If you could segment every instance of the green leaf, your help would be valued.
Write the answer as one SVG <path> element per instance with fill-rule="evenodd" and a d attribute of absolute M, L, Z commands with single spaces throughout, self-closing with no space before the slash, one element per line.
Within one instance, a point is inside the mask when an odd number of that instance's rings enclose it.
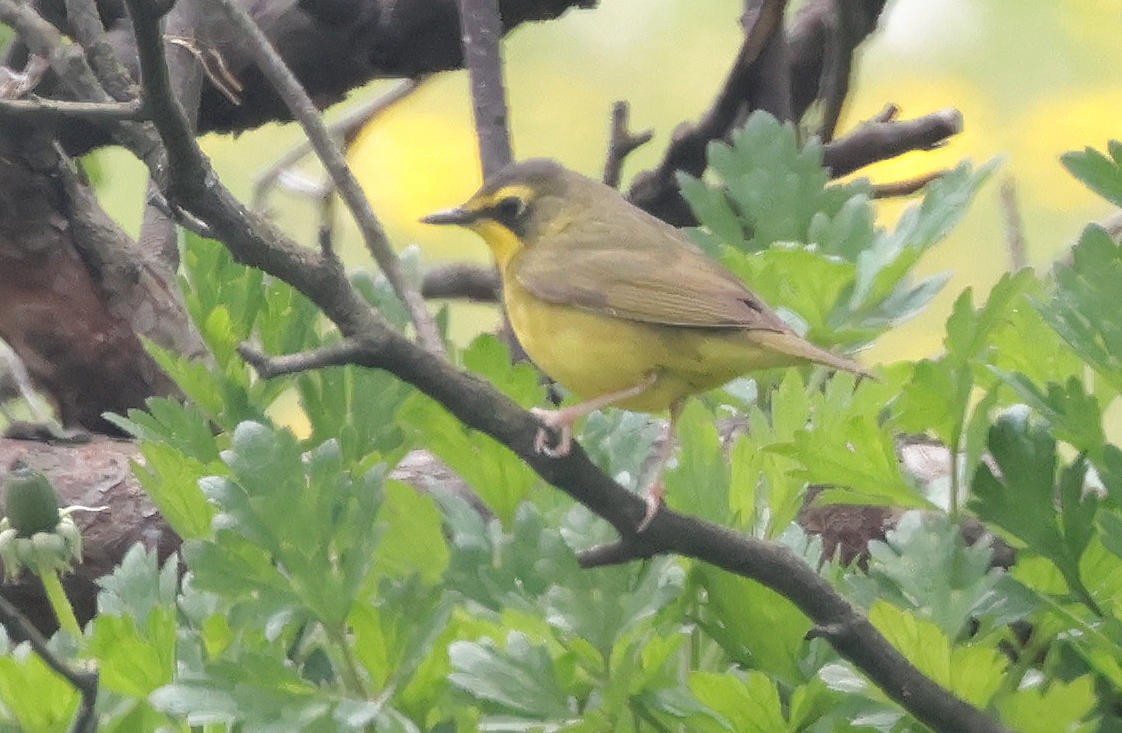
<path fill-rule="evenodd" d="M 463 365 L 472 372 L 485 377 L 505 394 L 523 407 L 531 407 L 544 401 L 545 392 L 538 373 L 528 362 L 513 362 L 508 347 L 496 336 L 489 334 L 477 336 L 461 355 Z"/>
<path fill-rule="evenodd" d="M 140 448 L 145 460 L 144 464 L 134 463 L 134 471 L 139 481 L 164 518 L 182 539 L 200 538 L 209 535 L 215 510 L 208 502 L 205 495 L 199 486 L 199 480 L 217 470 L 211 465 L 205 465 L 162 442 L 144 442 Z"/>
<path fill-rule="evenodd" d="M 474 490 L 481 500 L 505 523 L 511 522 L 519 505 L 539 480 L 536 474 L 515 454 L 492 438 L 467 427 L 431 398 L 415 393 L 400 409 L 398 416 L 403 426 L 411 430 L 418 440 L 442 460 Z"/>
<path fill-rule="evenodd" d="M 346 464 L 356 463 L 371 458 L 394 464 L 407 452 L 405 434 L 397 420 L 397 411 L 415 390 L 388 372 L 353 366 L 322 369 L 300 375 L 297 384 L 300 401 L 311 427 L 310 444 L 317 445 L 330 440 L 338 440 Z"/>
<path fill-rule="evenodd" d="M 696 399 L 687 403 L 678 420 L 677 432 L 680 444 L 677 456 L 677 467 L 667 471 L 664 478 L 668 504 L 676 510 L 721 524 L 728 523 L 730 513 L 729 504 L 730 468 L 723 451 L 714 416 Z"/>
<path fill-rule="evenodd" d="M 385 483 L 385 497 L 378 511 L 377 520 L 385 528 L 372 562 L 380 575 L 403 578 L 416 573 L 427 583 L 437 583 L 449 564 L 449 549 L 443 533 L 442 517 L 433 499 L 402 482 L 391 480 Z"/>
<path fill-rule="evenodd" d="M 870 609 L 868 615 L 870 621 L 896 649 L 900 651 L 919 671 L 971 704 L 984 708 L 1000 687 L 1008 661 L 998 650 L 985 646 L 953 645 L 934 623 L 919 619 L 910 613 L 883 601 L 878 601 Z"/>
<path fill-rule="evenodd" d="M 1053 678 L 1043 685 L 1017 690 L 999 699 L 996 706 L 1005 725 L 1022 733 L 1053 733 L 1057 731 L 1068 733 L 1089 733 L 1100 728 L 1094 720 L 1089 720 L 1100 702 L 1095 689 L 1095 682 L 1092 676 L 1085 675 L 1069 682 Z"/>
<path fill-rule="evenodd" d="M 155 551 L 149 551 L 140 544 L 136 544 L 127 551 L 118 566 L 109 574 L 96 580 L 100 588 L 97 599 L 98 613 L 103 615 L 126 616 L 134 620 L 139 629 L 145 629 L 148 615 L 154 610 L 175 608 L 178 579 L 178 558 L 174 555 L 168 558 L 162 569 L 158 567 L 158 557 Z"/>
<path fill-rule="evenodd" d="M 698 623 L 704 632 L 716 641 L 731 659 L 746 667 L 762 671 L 784 682 L 793 683 L 804 679 L 799 666 L 811 623 L 792 602 L 759 583 L 706 566 L 697 566 L 694 571 L 707 595 Z"/>
<path fill-rule="evenodd" d="M 1081 459 L 1057 473 L 1056 441 L 1045 428 L 1029 421 L 1024 409 L 1006 412 L 990 430 L 988 446 L 998 468 L 982 463 L 974 477 L 971 507 L 982 519 L 995 524 L 1024 543 L 1030 551 L 1046 557 L 1059 569 L 1072 591 L 1093 605 L 1080 577 L 1079 560 L 1090 537 L 1098 501 L 1083 492 L 1086 463 Z"/>
<path fill-rule="evenodd" d="M 331 440 L 305 455 L 290 432 L 255 423 L 242 423 L 235 431 L 231 449 L 222 453 L 232 475 L 211 477 L 201 481 L 205 492 L 222 510 L 214 519 L 214 540 L 189 543 L 183 548 L 198 587 L 242 601 L 249 619 L 262 623 L 271 618 L 289 618 L 294 607 L 310 613 L 331 629 L 340 628 L 370 573 L 380 533 L 374 521 L 382 494 L 382 471 L 373 470 L 356 479 L 343 469 L 339 445 Z"/>
<path fill-rule="evenodd" d="M 51 669 L 24 643 L 0 658 L 0 702 L 18 722 L 18 730 L 52 733 L 63 733 L 69 731 L 80 701 L 80 694 L 70 683 Z"/>
<path fill-rule="evenodd" d="M 174 607 L 158 607 L 147 613 L 142 629 L 136 619 L 128 616 L 101 614 L 94 619 L 90 651 L 99 658 L 99 681 L 108 689 L 123 695 L 143 698 L 159 687 L 171 682 L 175 673 L 176 629 L 176 612 Z"/>
<path fill-rule="evenodd" d="M 437 648 L 437 639 L 444 633 L 453 611 L 453 603 L 440 588 L 426 584 L 415 577 L 403 580 L 385 579 L 379 584 L 376 603 L 356 605 L 348 619 L 354 638 L 354 653 L 379 690 L 390 686 L 401 688 L 410 682 L 417 669 L 435 652 L 444 654 L 444 647 Z"/>
<path fill-rule="evenodd" d="M 722 729 L 739 733 L 771 733 L 788 730 L 778 690 L 775 683 L 762 673 L 749 670 L 742 678 L 731 674 L 723 674 L 695 671 L 690 674 L 689 687 L 694 696 L 723 722 Z"/>
<path fill-rule="evenodd" d="M 837 257 L 827 256 L 811 248 L 792 245 L 778 245 L 764 251 L 750 255 L 730 250 L 722 259 L 722 263 L 742 279 L 769 304 L 778 309 L 793 311 L 806 324 L 805 337 L 814 343 L 827 348 L 838 344 L 849 345 L 843 338 L 844 332 L 836 327 L 837 322 L 845 320 L 836 311 L 843 304 L 842 296 L 853 280 L 855 270 L 853 264 Z M 796 279 L 789 276 L 794 272 L 800 273 Z"/>
<path fill-rule="evenodd" d="M 1111 141 L 1112 158 L 1090 147 L 1078 152 L 1074 151 L 1061 155 L 1061 162 L 1073 175 L 1098 194 L 1117 206 L 1122 206 L 1122 162 L 1117 154 L 1118 141 Z"/>
<path fill-rule="evenodd" d="M 920 617 L 934 622 L 944 635 L 952 640 L 960 638 L 991 598 L 1000 574 L 990 568 L 992 552 L 985 542 L 965 547 L 959 526 L 943 514 L 907 512 L 882 541 L 869 542 L 869 560 L 866 572 L 849 576 L 848 581 L 856 588 L 865 588 L 861 594 L 863 603 L 870 605 L 879 597 L 911 610 Z"/>
<path fill-rule="evenodd" d="M 838 374 L 829 382 L 808 426 L 795 430 L 792 443 L 773 446 L 770 450 L 797 459 L 802 466 L 797 473 L 809 483 L 840 487 L 822 492 L 819 502 L 884 504 L 911 507 L 927 506 L 927 502 L 903 476 L 896 453 L 894 429 L 880 420 L 880 404 L 862 399 L 863 392 L 868 389 L 864 384 L 855 386 L 855 376 Z"/>
<path fill-rule="evenodd" d="M 1095 224 L 1086 228 L 1072 253 L 1072 265 L 1058 264 L 1054 267 L 1055 290 L 1048 303 L 1038 305 L 1041 314 L 1048 323 L 1096 372 L 1117 393 L 1122 392 L 1122 320 L 1117 318 L 1117 284 L 1122 276 L 1122 252 L 1105 230 Z"/>
<path fill-rule="evenodd" d="M 449 646 L 449 654 L 453 667 L 450 682 L 484 705 L 485 710 L 537 721 L 561 723 L 577 716 L 570 706 L 568 693 L 562 688 L 556 674 L 554 660 L 544 645 L 535 643 L 523 633 L 511 632 L 506 638 L 505 647 L 500 647 L 489 639 L 481 642 L 458 641 Z"/>
<path fill-rule="evenodd" d="M 911 291 L 908 275 L 923 254 L 946 236 L 964 215 L 971 199 L 996 166 L 995 162 L 990 162 L 975 172 L 965 163 L 926 187 L 922 203 L 905 211 L 893 232 L 880 234 L 874 238 L 872 245 L 863 249 L 857 257 L 857 274 L 849 308 L 854 312 L 884 318 L 890 314 L 883 307 L 889 300 L 902 298 L 901 291 Z M 933 295 L 934 285 L 929 285 L 926 294 Z"/>
<path fill-rule="evenodd" d="M 1007 384 L 1032 408 L 1048 422 L 1056 437 L 1069 443 L 1077 449 L 1094 457 L 1101 455 L 1106 439 L 1102 425 L 1102 412 L 1096 397 L 1087 393 L 1081 380 L 1073 375 L 1063 386 L 1049 382 L 1046 393 L 1023 374 L 1010 374 L 993 367 L 994 372 Z"/>

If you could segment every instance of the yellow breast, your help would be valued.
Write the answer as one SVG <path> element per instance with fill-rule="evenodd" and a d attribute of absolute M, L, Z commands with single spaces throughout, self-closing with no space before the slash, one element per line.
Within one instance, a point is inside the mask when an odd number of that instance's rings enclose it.
<path fill-rule="evenodd" d="M 528 293 L 513 277 L 504 277 L 504 298 L 510 322 L 523 347 L 537 366 L 553 379 L 585 400 L 643 383 L 653 373 L 659 375 L 655 384 L 641 395 L 617 404 L 624 409 L 658 413 L 680 398 L 713 389 L 750 370 L 787 363 L 786 357 L 754 347 L 740 331 L 718 331 L 636 322 L 570 306 L 545 302 Z"/>

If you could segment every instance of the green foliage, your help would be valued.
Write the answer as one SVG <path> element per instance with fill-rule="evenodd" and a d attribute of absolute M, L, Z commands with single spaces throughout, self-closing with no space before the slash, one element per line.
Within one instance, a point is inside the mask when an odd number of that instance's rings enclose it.
<path fill-rule="evenodd" d="M 969 200 L 994 167 L 991 163 L 974 173 L 965 163 L 928 187 L 922 203 L 907 210 L 892 233 L 876 227 L 869 185 L 864 180 L 834 185 L 822 165 L 823 149 L 816 140 L 799 146 L 793 126 L 782 125 L 766 113 L 755 113 L 728 143 L 710 143 L 708 181 L 680 175 L 681 191 L 703 225 L 693 233 L 698 244 L 741 277 L 809 339 L 821 345 L 854 348 L 865 345 L 924 307 L 946 282 L 946 276 L 931 277 L 914 284 L 910 274 L 921 256 L 945 236 L 961 217 Z"/>
<path fill-rule="evenodd" d="M 460 424 L 441 406 L 383 372 L 342 366 L 274 380 L 258 380 L 236 350 L 247 339 L 279 354 L 326 345 L 334 338 L 303 295 L 235 262 L 215 244 L 189 237 L 184 257 L 185 300 L 214 356 L 208 362 L 152 351 L 182 386 L 188 402 L 158 399 L 113 420 L 140 440 L 142 485 L 183 540 L 182 564 L 135 547 L 101 584 L 98 615 L 79 640 L 60 634 L 51 643 L 61 658 L 99 666 L 99 728 L 107 731 L 166 730 L 589 731 L 904 731 L 921 727 L 823 640 L 795 604 L 758 583 L 676 556 L 589 571 L 579 567 L 578 552 L 615 537 L 604 523 L 547 486 L 506 448 Z M 1118 245 L 1093 226 L 1052 279 L 1025 272 L 1006 276 L 984 297 L 961 293 L 947 322 L 943 354 L 930 359 L 881 367 L 875 380 L 797 370 L 758 375 L 688 405 L 679 420 L 679 445 L 665 481 L 671 507 L 785 546 L 858 607 L 924 673 L 1016 730 L 1118 730 L 1122 663 L 1122 454 L 1111 415 L 1122 392 L 1122 321 L 1112 300 L 1122 271 Z M 792 129 L 756 115 L 730 143 L 711 146 L 711 172 L 682 186 L 701 221 L 697 242 L 744 277 L 815 341 L 849 347 L 868 343 L 927 303 L 945 279 L 913 280 L 917 259 L 947 233 L 988 172 L 960 167 L 929 188 L 891 232 L 876 226 L 867 183 L 831 184 L 817 143 L 800 145 Z M 4 640 L 0 663 L 0 730 L 68 730 L 79 695 L 26 647 Z M 842 566 L 796 523 L 813 484 L 817 503 L 879 504 L 911 509 L 868 551 L 867 566 Z M 598 465 L 632 489 L 644 488 L 659 424 L 641 415 L 609 410 L 590 416 L 578 437 Z M 453 358 L 525 407 L 544 403 L 544 390 L 530 366 L 513 364 L 500 340 L 482 336 Z M 923 433 L 950 448 L 952 468 L 944 485 L 922 485 L 902 470 L 897 441 L 905 433 Z M 1070 169 L 1109 199 L 1117 195 L 1119 145 L 1107 156 L 1088 151 L 1064 159 Z M 383 280 L 359 275 L 355 284 L 394 329 L 408 330 L 407 318 Z M 958 526 L 966 513 L 1018 550 L 1012 569 L 995 568 L 989 541 L 965 542 Z M 466 484 L 429 476 L 420 492 L 393 469 L 423 462 L 419 450 L 437 456 Z M 421 268 L 411 254 L 406 269 L 416 278 Z"/>

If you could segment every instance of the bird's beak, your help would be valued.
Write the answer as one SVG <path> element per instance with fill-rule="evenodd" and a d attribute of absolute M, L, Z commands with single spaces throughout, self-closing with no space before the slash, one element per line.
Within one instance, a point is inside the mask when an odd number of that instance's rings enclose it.
<path fill-rule="evenodd" d="M 419 221 L 423 223 L 437 225 L 467 225 L 476 218 L 477 213 L 461 207 L 456 208 L 439 211 L 424 217 Z"/>

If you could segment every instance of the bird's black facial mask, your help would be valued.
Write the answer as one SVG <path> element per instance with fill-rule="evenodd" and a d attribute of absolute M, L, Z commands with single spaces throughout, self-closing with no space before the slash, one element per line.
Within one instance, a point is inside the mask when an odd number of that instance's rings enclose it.
<path fill-rule="evenodd" d="M 519 238 L 524 239 L 527 233 L 527 224 L 529 216 L 529 204 L 526 198 L 516 195 L 507 195 L 498 199 L 496 203 L 489 207 L 482 213 L 489 216 L 495 221 L 509 230 Z"/>

